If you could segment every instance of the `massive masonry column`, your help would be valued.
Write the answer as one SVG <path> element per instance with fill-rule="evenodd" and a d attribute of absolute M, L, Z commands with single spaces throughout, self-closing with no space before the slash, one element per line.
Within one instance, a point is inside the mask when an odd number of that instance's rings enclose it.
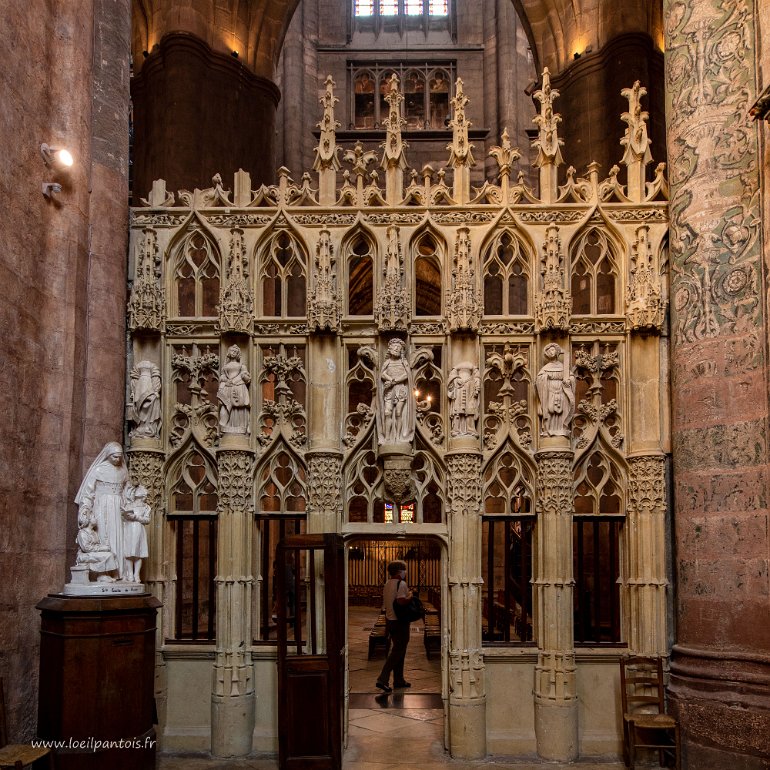
<path fill-rule="evenodd" d="M 768 581 L 768 388 L 766 274 L 761 257 L 760 159 L 757 127 L 747 114 L 759 90 L 755 81 L 757 11 L 762 0 L 665 0 L 667 120 L 671 189 L 672 357 L 673 405 L 672 418 L 678 591 L 677 642 L 672 651 L 671 697 L 681 724 L 686 767 L 708 770 L 727 767 L 752 770 L 766 767 L 770 744 L 770 593 Z"/>

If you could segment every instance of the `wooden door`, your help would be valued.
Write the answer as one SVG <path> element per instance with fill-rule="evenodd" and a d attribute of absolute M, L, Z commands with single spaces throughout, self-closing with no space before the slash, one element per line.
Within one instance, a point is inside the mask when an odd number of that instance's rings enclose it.
<path fill-rule="evenodd" d="M 279 764 L 280 770 L 337 770 L 341 769 L 344 653 L 344 554 L 342 538 L 335 534 L 307 534 L 287 537 L 279 543 L 277 555 L 277 589 Z"/>

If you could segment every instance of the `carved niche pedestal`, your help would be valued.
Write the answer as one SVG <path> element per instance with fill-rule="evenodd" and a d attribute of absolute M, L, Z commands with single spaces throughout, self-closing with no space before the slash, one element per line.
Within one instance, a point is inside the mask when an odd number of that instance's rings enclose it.
<path fill-rule="evenodd" d="M 411 444 L 384 444 L 379 447 L 378 454 L 383 463 L 384 479 L 385 487 L 389 497 L 399 504 L 410 499 L 414 496 L 414 489 L 412 481 L 412 466 L 413 456 Z"/>
<path fill-rule="evenodd" d="M 73 597 L 52 593 L 36 606 L 41 612 L 40 681 L 38 719 L 38 736 L 44 740 L 63 741 L 65 747 L 55 750 L 57 769 L 66 770 L 155 770 L 155 738 L 153 693 L 156 616 L 160 601 L 150 595 L 111 597 Z"/>

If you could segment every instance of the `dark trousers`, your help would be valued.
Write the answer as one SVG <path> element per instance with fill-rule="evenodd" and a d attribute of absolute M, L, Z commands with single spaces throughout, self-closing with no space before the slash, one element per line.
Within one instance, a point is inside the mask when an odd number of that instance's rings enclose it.
<path fill-rule="evenodd" d="M 377 681 L 384 684 L 389 684 L 391 670 L 394 676 L 394 685 L 404 682 L 404 662 L 410 635 L 410 621 L 386 620 L 386 628 L 391 640 L 391 649 Z"/>

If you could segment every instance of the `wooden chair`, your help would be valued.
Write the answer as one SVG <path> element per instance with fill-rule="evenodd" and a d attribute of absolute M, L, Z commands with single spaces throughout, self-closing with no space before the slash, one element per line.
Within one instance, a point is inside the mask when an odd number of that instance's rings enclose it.
<path fill-rule="evenodd" d="M 621 689 L 624 737 L 624 763 L 631 770 L 635 770 L 637 749 L 658 750 L 660 766 L 669 757 L 673 758 L 675 770 L 681 770 L 679 726 L 675 718 L 665 713 L 663 666 L 661 658 L 631 656 L 620 659 Z"/>
<path fill-rule="evenodd" d="M 50 748 L 36 748 L 28 744 L 7 744 L 7 730 L 3 681 L 0 677 L 0 770 L 12 769 L 17 770 L 30 766 L 38 760 L 47 756 L 50 770 L 54 770 L 54 756 Z"/>

